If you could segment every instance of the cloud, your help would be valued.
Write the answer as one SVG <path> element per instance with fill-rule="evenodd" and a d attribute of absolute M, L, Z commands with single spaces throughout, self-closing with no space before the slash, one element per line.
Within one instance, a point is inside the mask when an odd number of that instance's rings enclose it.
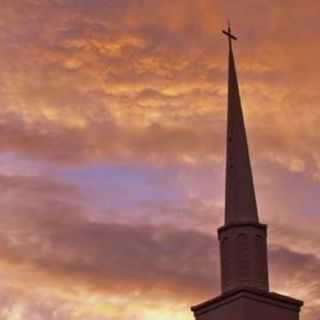
<path fill-rule="evenodd" d="M 313 297 L 319 297 L 320 291 L 320 287 L 317 281 L 320 263 L 319 258 L 313 255 L 303 254 L 280 247 L 273 247 L 269 252 L 269 257 L 271 261 L 271 269 L 273 289 L 278 290 L 284 293 L 304 300 L 305 304 L 303 311 L 302 317 L 308 319 L 315 319 L 318 313 L 316 310 L 319 309 L 319 301 Z"/>
<path fill-rule="evenodd" d="M 303 6 L 298 1 L 243 1 L 235 3 L 206 0 L 162 1 L 92 0 L 64 1 L 12 0 L 3 3 L 0 14 L 0 152 L 18 155 L 19 159 L 30 159 L 33 166 L 49 162 L 55 172 L 12 173 L 0 175 L 1 213 L 0 269 L 9 283 L 3 285 L 4 305 L 0 317 L 50 318 L 59 306 L 64 306 L 57 316 L 61 318 L 112 319 L 136 318 L 144 310 L 144 317 L 155 319 L 161 315 L 184 319 L 186 315 L 183 310 L 218 291 L 219 281 L 216 240 L 212 235 L 216 226 L 221 223 L 223 198 L 218 190 L 222 184 L 221 164 L 224 160 L 226 104 L 226 79 L 227 73 L 226 44 L 220 32 L 228 16 L 240 40 L 235 45 L 250 147 L 257 174 L 264 218 L 270 222 L 271 258 L 275 288 L 307 300 L 305 318 L 316 317 L 318 286 L 316 282 L 319 260 L 316 209 L 316 182 L 319 177 L 318 126 L 319 110 L 318 77 L 319 69 L 315 64 L 319 55 L 319 45 L 314 41 L 318 24 L 319 4 L 313 1 Z M 149 164 L 169 171 L 171 167 L 188 168 L 178 178 L 187 199 L 183 204 L 155 204 L 151 201 L 141 204 L 141 213 L 131 212 L 110 212 L 101 215 L 78 187 L 55 175 L 63 166 L 71 167 L 98 162 L 106 164 Z M 298 203 L 302 196 L 314 206 Z M 297 179 L 280 174 L 289 170 Z M 215 164 L 219 167 L 213 174 L 207 173 Z M 291 282 L 285 283 L 287 269 Z M 260 164 L 268 163 L 269 167 L 261 169 Z M 46 307 L 38 312 L 41 303 Z"/>
<path fill-rule="evenodd" d="M 173 304 L 178 306 L 176 316 L 181 312 L 184 317 L 189 315 L 189 306 L 209 298 L 219 293 L 220 279 L 217 240 L 213 233 L 197 227 L 190 229 L 195 221 L 204 221 L 212 213 L 212 207 L 208 207 L 194 199 L 189 208 L 172 211 L 173 218 L 179 219 L 186 218 L 190 222 L 180 226 L 177 222 L 170 225 L 163 222 L 144 224 L 140 220 L 133 224 L 114 222 L 110 219 L 98 220 L 82 200 L 82 195 L 75 186 L 42 175 L 40 183 L 37 176 L 12 176 L 0 176 L 0 188 L 4 196 L 1 202 L 1 219 L 0 272 L 7 275 L 2 289 L 18 297 L 21 305 L 5 303 L 7 312 L 18 312 L 40 314 L 48 314 L 49 320 L 54 308 L 58 308 L 62 316 L 74 317 L 76 312 L 90 319 L 99 316 L 104 319 L 110 315 L 114 318 L 136 316 L 142 310 L 152 313 L 165 308 L 164 314 L 169 314 Z M 319 257 L 313 254 L 306 253 L 282 241 L 282 246 L 272 244 L 269 252 L 272 286 L 274 290 L 306 300 L 305 317 L 311 320 L 317 306 L 318 284 Z M 44 292 L 52 302 L 40 312 L 32 301 Z M 130 306 L 124 313 L 120 313 L 119 309 L 124 303 Z M 95 308 L 90 307 L 89 301 L 94 301 Z M 11 201 L 6 201 L 6 194 L 11 196 Z M 152 302 L 155 298 L 158 302 L 156 307 Z M 290 228 L 282 232 L 287 234 Z M 11 289 L 5 289 L 9 284 Z M 211 221 L 214 225 L 219 222 Z"/>
<path fill-rule="evenodd" d="M 214 283 L 208 286 L 207 279 L 211 273 L 211 269 L 214 268 L 208 243 L 213 247 L 213 240 L 208 240 L 208 236 L 195 232 L 194 237 L 190 237 L 190 232 L 143 226 L 134 227 L 126 225 L 96 223 L 85 220 L 76 214 L 72 214 L 70 208 L 56 207 L 45 215 L 33 211 L 31 216 L 24 211 L 23 217 L 15 217 L 15 221 L 10 221 L 10 229 L 6 223 L 2 223 L 2 227 L 6 226 L 8 233 L 2 236 L 3 243 L 1 247 L 2 265 L 8 264 L 18 271 L 33 273 L 33 281 L 38 277 L 54 287 L 56 282 L 61 286 L 78 286 L 108 293 L 115 292 L 124 294 L 128 291 L 138 290 L 144 294 L 151 293 L 167 292 L 167 296 L 177 295 L 181 291 L 189 292 L 188 296 L 204 291 L 210 292 Z"/>
<path fill-rule="evenodd" d="M 48 286 L 56 290 L 72 294 L 73 288 L 83 288 L 88 294 L 115 295 L 126 295 L 136 292 L 136 302 L 143 297 L 153 297 L 186 301 L 190 304 L 199 302 L 211 296 L 213 292 L 218 293 L 219 285 L 218 255 L 216 249 L 217 240 L 203 233 L 158 227 L 118 225 L 98 223 L 87 221 L 68 210 L 68 216 L 54 210 L 50 210 L 49 216 L 38 215 L 34 213 L 21 219 L 16 225 L 20 231 L 24 225 L 23 232 L 18 233 L 10 240 L 2 235 L 1 256 L 2 271 L 7 262 L 18 280 L 27 273 L 33 273 L 32 281 L 25 280 L 28 287 Z M 318 295 L 317 282 L 319 261 L 316 257 L 291 251 L 284 248 L 272 248 L 270 254 L 273 287 L 281 292 L 307 299 L 307 312 L 313 305 L 311 298 Z M 38 235 L 32 239 L 25 235 L 34 233 L 35 229 Z M 25 219 L 33 223 L 26 223 Z"/>
<path fill-rule="evenodd" d="M 209 161 L 221 161 L 223 157 L 225 128 L 226 74 L 225 44 L 220 34 L 225 15 L 237 16 L 235 27 L 241 32 L 238 53 L 240 75 L 249 134 L 255 159 L 280 163 L 292 170 L 303 170 L 317 177 L 319 155 L 313 146 L 317 145 L 317 106 L 319 100 L 315 83 L 317 72 L 312 62 L 319 49 L 315 47 L 308 54 L 311 59 L 305 59 L 301 46 L 311 40 L 303 22 L 307 16 L 310 23 L 314 22 L 317 4 L 300 9 L 285 2 L 268 11 L 269 2 L 255 4 L 247 0 L 238 5 L 202 0 L 196 3 L 192 1 L 161 2 L 154 11 L 154 1 L 137 4 L 126 1 L 93 1 L 88 5 L 85 1 L 48 2 L 26 1 L 22 3 L 13 1 L 3 7 L 3 26 L 0 38 L 3 54 L 0 64 L 2 83 L 0 103 L 2 107 L 0 149 L 50 161 L 71 163 L 93 161 L 113 162 L 130 161 L 145 161 L 151 163 L 177 163 L 202 164 Z M 236 15 L 242 7 L 247 7 L 255 18 L 249 23 Z M 288 31 L 280 22 L 291 24 Z M 296 36 L 302 45 L 296 45 Z M 33 12 L 24 16 L 22 12 Z M 290 125 L 286 120 L 290 114 Z"/>

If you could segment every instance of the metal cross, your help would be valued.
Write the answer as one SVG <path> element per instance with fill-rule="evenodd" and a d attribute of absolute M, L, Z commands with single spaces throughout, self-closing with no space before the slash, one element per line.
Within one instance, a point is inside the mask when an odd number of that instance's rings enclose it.
<path fill-rule="evenodd" d="M 232 40 L 237 40 L 237 37 L 233 35 L 231 31 L 231 26 L 229 21 L 228 23 L 228 29 L 227 31 L 223 30 L 222 33 L 226 35 L 228 37 L 229 43 L 229 47 L 231 50 L 232 44 Z"/>

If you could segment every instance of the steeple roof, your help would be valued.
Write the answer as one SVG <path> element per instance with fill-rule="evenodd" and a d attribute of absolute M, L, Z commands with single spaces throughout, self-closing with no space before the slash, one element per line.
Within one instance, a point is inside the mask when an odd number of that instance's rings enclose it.
<path fill-rule="evenodd" d="M 225 211 L 225 225 L 246 222 L 259 223 L 254 186 L 251 167 L 247 139 L 242 109 L 237 76 L 232 45 L 232 41 L 237 39 L 231 34 L 230 25 L 227 33 L 225 30 L 224 32 L 229 38 L 229 65 L 228 88 L 228 109 L 227 132 L 227 153 L 226 176 Z"/>

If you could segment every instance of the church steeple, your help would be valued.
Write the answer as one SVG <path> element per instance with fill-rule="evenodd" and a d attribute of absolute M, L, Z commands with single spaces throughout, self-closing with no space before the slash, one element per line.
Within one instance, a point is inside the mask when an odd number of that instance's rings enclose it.
<path fill-rule="evenodd" d="M 229 39 L 229 61 L 228 94 L 227 147 L 226 174 L 225 215 L 225 225 L 218 230 L 220 243 L 222 286 L 223 292 L 242 287 L 250 287 L 268 291 L 269 287 L 268 280 L 267 247 L 266 239 L 267 237 L 267 226 L 259 223 L 255 193 L 251 168 L 248 146 L 237 77 L 232 44 L 232 40 L 238 40 L 232 33 L 229 24 L 228 31 L 222 31 Z"/>
<path fill-rule="evenodd" d="M 292 298 L 269 291 L 267 251 L 267 225 L 259 223 L 246 134 L 242 110 L 232 44 L 232 40 L 238 40 L 231 32 L 230 23 L 228 29 L 222 32 L 228 36 L 229 46 L 228 110 L 227 149 L 226 183 L 225 224 L 218 229 L 218 235 L 220 247 L 221 275 L 221 294 L 215 298 L 204 302 L 191 308 L 196 320 L 251 320 L 256 319 L 267 320 L 299 320 L 299 313 L 303 302 Z"/>
<path fill-rule="evenodd" d="M 233 52 L 232 47 L 232 41 L 237 39 L 231 32 L 230 24 L 227 31 L 223 31 L 229 38 L 229 65 L 228 88 L 228 109 L 227 148 L 226 183 L 225 208 L 225 223 L 228 224 L 240 222 L 258 222 L 258 218 L 256 201 L 252 175 L 248 147 L 246 133 L 243 116 L 241 102 Z"/>

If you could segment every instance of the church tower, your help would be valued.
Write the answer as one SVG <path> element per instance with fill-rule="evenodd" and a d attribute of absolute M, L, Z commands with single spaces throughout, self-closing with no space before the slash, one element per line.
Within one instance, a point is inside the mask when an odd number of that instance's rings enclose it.
<path fill-rule="evenodd" d="M 221 295 L 213 299 L 191 308 L 197 320 L 254 320 L 258 318 L 262 320 L 298 320 L 301 307 L 304 302 L 269 291 L 267 248 L 267 226 L 259 222 L 254 186 L 245 127 L 233 52 L 232 41 L 238 39 L 231 33 L 230 25 L 227 31 L 222 32 L 228 37 L 229 43 L 228 101 L 227 132 L 226 178 L 225 201 L 225 224 L 217 230 L 220 246 L 221 276 Z"/>

